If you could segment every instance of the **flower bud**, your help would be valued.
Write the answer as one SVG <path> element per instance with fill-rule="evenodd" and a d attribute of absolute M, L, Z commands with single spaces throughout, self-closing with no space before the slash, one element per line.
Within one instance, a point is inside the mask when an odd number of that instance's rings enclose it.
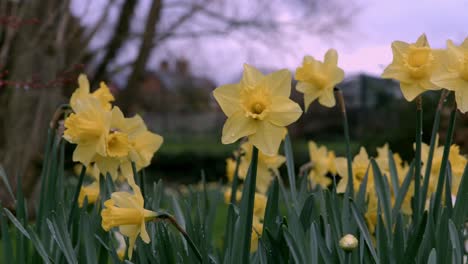
<path fill-rule="evenodd" d="M 339 244 L 342 249 L 346 251 L 351 251 L 355 249 L 358 245 L 358 241 L 355 236 L 354 236 L 351 234 L 347 234 L 340 239 Z"/>

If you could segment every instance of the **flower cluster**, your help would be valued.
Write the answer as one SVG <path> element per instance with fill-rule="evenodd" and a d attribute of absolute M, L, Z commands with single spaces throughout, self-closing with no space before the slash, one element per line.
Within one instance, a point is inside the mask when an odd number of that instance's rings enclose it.
<path fill-rule="evenodd" d="M 308 175 L 309 179 L 313 185 L 318 185 L 322 187 L 322 188 L 326 188 L 331 185 L 332 179 L 326 176 L 330 173 L 330 174 L 334 175 L 338 172 L 336 172 L 335 158 L 335 153 L 329 150 L 324 146 L 318 146 L 314 141 L 309 141 L 308 146 L 309 150 L 309 154 L 311 162 L 311 168 Z"/>
<path fill-rule="evenodd" d="M 399 81 L 402 92 L 407 101 L 411 101 L 422 93 L 428 90 L 438 90 L 444 88 L 455 92 L 456 102 L 459 110 L 463 113 L 468 112 L 468 38 L 459 46 L 455 45 L 451 40 L 447 40 L 447 49 L 443 50 L 435 49 L 431 49 L 425 34 L 422 34 L 416 42 L 411 44 L 400 41 L 395 41 L 392 43 L 393 61 L 385 70 L 381 77 L 387 78 L 391 78 Z"/>
<path fill-rule="evenodd" d="M 154 154 L 159 148 L 163 141 L 162 137 L 149 131 L 139 114 L 129 118 L 124 117 L 122 111 L 116 106 L 111 106 L 114 98 L 106 84 L 102 82 L 97 90 L 91 93 L 88 78 L 82 74 L 78 80 L 79 86 L 72 95 L 70 101 L 70 106 L 73 111 L 64 121 L 65 130 L 63 137 L 69 142 L 77 145 L 73 153 L 73 161 L 79 162 L 86 167 L 86 172 L 94 181 L 91 185 L 82 187 L 78 199 L 79 207 L 83 206 L 86 199 L 89 205 L 97 201 L 99 194 L 99 175 L 110 175 L 114 181 L 120 176 L 126 179 L 134 193 L 122 192 L 114 192 L 110 199 L 104 202 L 104 208 L 101 213 L 102 219 L 102 227 L 107 231 L 114 227 L 119 227 L 119 231 L 129 238 L 128 256 L 131 258 L 136 238 L 140 235 L 144 242 L 148 243 L 150 239 L 146 231 L 145 222 L 155 217 L 157 213 L 144 209 L 144 200 L 139 187 L 134 180 L 132 162 L 138 171 L 149 165 Z"/>

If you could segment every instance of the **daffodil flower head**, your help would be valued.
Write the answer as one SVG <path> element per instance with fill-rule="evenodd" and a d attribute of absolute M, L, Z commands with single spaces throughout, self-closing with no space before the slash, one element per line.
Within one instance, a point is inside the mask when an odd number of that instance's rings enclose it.
<path fill-rule="evenodd" d="M 221 108 L 228 118 L 223 128 L 222 139 L 222 144 L 231 144 L 243 137 L 248 137 L 249 141 L 261 151 L 265 154 L 271 156 L 277 153 L 281 142 L 286 134 L 286 126 L 296 121 L 300 116 L 302 111 L 298 104 L 289 99 L 291 88 L 291 73 L 286 69 L 274 72 L 268 75 L 264 75 L 257 69 L 247 64 L 244 64 L 244 70 L 242 79 L 239 83 L 220 86 L 213 91 L 214 96 Z"/>
<path fill-rule="evenodd" d="M 384 71 L 382 75 L 383 78 L 391 78 L 399 81 L 402 93 L 406 100 L 411 101 L 422 93 L 428 90 L 436 90 L 441 88 L 432 82 L 431 78 L 434 71 L 440 65 L 441 53 L 430 48 L 425 33 L 418 38 L 417 43 L 410 44 L 400 41 L 395 41 L 392 43 L 393 61 Z"/>
<path fill-rule="evenodd" d="M 447 48 L 443 62 L 443 66 L 438 68 L 432 77 L 432 81 L 439 86 L 455 92 L 455 97 L 458 109 L 463 113 L 468 112 L 468 38 L 466 38 L 461 45 L 457 46 L 450 40 L 447 41 Z"/>
<path fill-rule="evenodd" d="M 102 223 L 103 229 L 107 231 L 115 227 L 119 227 L 120 234 L 121 233 L 129 238 L 128 256 L 131 260 L 134 245 L 137 237 L 140 236 L 145 243 L 149 243 L 150 239 L 146 229 L 145 222 L 153 219 L 157 217 L 157 213 L 144 208 L 144 200 L 141 193 L 140 188 L 136 185 L 131 184 L 134 193 L 132 194 L 125 192 L 116 192 L 112 193 L 111 198 L 104 203 L 105 208 L 101 211 Z"/>
<path fill-rule="evenodd" d="M 110 110 L 112 107 L 111 103 L 115 100 L 109 89 L 105 83 L 103 82 L 100 83 L 100 88 L 90 94 L 90 87 L 88 78 L 84 74 L 80 74 L 78 78 L 78 82 L 79 86 L 72 95 L 70 101 L 70 105 L 72 109 L 76 112 L 77 111 L 76 107 L 79 102 L 88 100 L 91 98 L 97 99 L 105 110 Z"/>
<path fill-rule="evenodd" d="M 304 102 L 306 111 L 312 102 L 318 98 L 320 104 L 326 107 L 333 107 L 336 103 L 334 95 L 334 87 L 344 79 L 344 71 L 337 66 L 338 58 L 337 52 L 333 49 L 329 49 L 325 55 L 323 62 L 317 60 L 311 56 L 305 56 L 303 60 L 302 66 L 298 67 L 296 71 L 295 78 L 298 82 L 296 90 L 304 94 Z"/>
<path fill-rule="evenodd" d="M 66 118 L 64 123 L 65 129 L 63 137 L 71 143 L 78 144 L 73 154 L 73 161 L 85 164 L 90 164 L 95 154 L 106 155 L 107 151 L 107 137 L 110 127 L 110 112 L 105 111 L 96 99 L 92 100 L 79 101 L 75 107 L 78 111 L 72 114 Z"/>

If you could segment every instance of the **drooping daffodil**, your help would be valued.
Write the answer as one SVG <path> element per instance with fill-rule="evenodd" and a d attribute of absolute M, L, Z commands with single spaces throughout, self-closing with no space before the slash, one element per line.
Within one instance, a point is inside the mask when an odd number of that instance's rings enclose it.
<path fill-rule="evenodd" d="M 101 211 L 102 222 L 102 226 L 104 230 L 108 231 L 115 227 L 118 227 L 120 233 L 129 238 L 128 257 L 131 259 L 135 243 L 138 236 L 146 243 L 150 243 L 150 238 L 147 232 L 145 223 L 154 219 L 159 215 L 155 212 L 151 211 L 144 208 L 144 200 L 139 187 L 134 184 L 130 184 L 133 190 L 133 194 L 126 192 L 115 192 L 111 194 L 111 198 L 103 203 L 105 208 Z"/>

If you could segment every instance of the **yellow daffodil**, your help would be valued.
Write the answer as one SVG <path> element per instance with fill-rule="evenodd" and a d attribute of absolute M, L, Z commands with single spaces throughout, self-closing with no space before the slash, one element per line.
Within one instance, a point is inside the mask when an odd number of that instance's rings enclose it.
<path fill-rule="evenodd" d="M 89 165 L 96 154 L 107 155 L 107 136 L 109 132 L 111 121 L 111 113 L 104 110 L 98 100 L 87 100 L 79 101 L 76 106 L 77 112 L 70 115 L 64 122 L 65 129 L 63 137 L 71 143 L 77 144 L 76 148 L 73 154 L 73 161 Z"/>
<path fill-rule="evenodd" d="M 257 177 L 256 186 L 257 190 L 261 193 L 266 193 L 275 175 L 279 175 L 279 168 L 286 160 L 284 156 L 278 155 L 268 156 L 259 151 L 257 167 Z M 252 158 L 252 144 L 247 141 L 241 145 L 241 153 L 244 155 L 240 157 L 240 161 L 238 175 L 239 179 L 245 180 L 247 175 L 248 171 Z M 235 167 L 235 161 L 234 164 Z"/>
<path fill-rule="evenodd" d="M 296 90 L 304 94 L 304 102 L 306 111 L 312 102 L 318 98 L 320 104 L 327 107 L 333 107 L 336 103 L 334 95 L 334 87 L 344 79 L 344 71 L 337 66 L 338 58 L 337 52 L 333 49 L 329 49 L 325 55 L 323 62 L 317 60 L 310 56 L 305 56 L 303 60 L 302 66 L 297 68 L 295 78 L 298 82 Z"/>
<path fill-rule="evenodd" d="M 86 186 L 83 186 L 80 191 L 78 199 L 78 203 L 80 208 L 83 207 L 84 201 L 86 197 L 87 199 L 88 204 L 94 204 L 97 200 L 99 196 L 100 191 L 99 184 L 98 182 L 95 182 L 91 184 Z"/>
<path fill-rule="evenodd" d="M 80 102 L 85 101 L 90 99 L 88 98 L 93 98 L 97 99 L 105 110 L 109 110 L 112 108 L 111 103 L 114 99 L 114 98 L 106 84 L 103 82 L 100 83 L 100 88 L 90 94 L 90 87 L 89 82 L 85 74 L 80 74 L 78 80 L 79 86 L 72 95 L 70 101 L 70 105 L 73 110 L 77 113 L 77 106 Z"/>
<path fill-rule="evenodd" d="M 144 200 L 139 187 L 137 185 L 131 184 L 134 193 L 132 194 L 125 192 L 116 192 L 112 193 L 111 198 L 104 203 L 105 208 L 101 211 L 102 223 L 103 229 L 107 231 L 115 227 L 119 227 L 119 231 L 125 236 L 129 237 L 128 257 L 131 258 L 136 239 L 139 235 L 145 243 L 150 243 L 150 238 L 146 230 L 145 222 L 156 218 L 158 213 L 144 209 Z"/>
<path fill-rule="evenodd" d="M 428 42 L 425 33 L 418 38 L 417 43 L 410 44 L 400 41 L 395 41 L 392 43 L 393 61 L 384 71 L 382 75 L 383 78 L 391 78 L 399 81 L 400 83 L 401 90 L 406 100 L 411 101 L 422 93 L 428 90 L 436 90 L 441 88 L 432 82 L 431 78 L 434 71 L 440 64 L 440 52 L 431 49 Z"/>
<path fill-rule="evenodd" d="M 289 99 L 291 88 L 291 74 L 287 69 L 274 72 L 268 75 L 264 75 L 257 69 L 247 64 L 244 64 L 244 70 L 242 79 L 239 83 L 220 86 L 213 91 L 214 96 L 221 108 L 228 118 L 223 128 L 222 139 L 222 144 L 231 144 L 243 137 L 248 137 L 250 142 L 265 154 L 271 156 L 277 153 L 281 142 L 286 134 L 286 126 L 296 121 L 300 116 L 302 111 L 298 104 Z"/>
<path fill-rule="evenodd" d="M 435 72 L 433 77 L 432 82 L 441 87 L 454 91 L 458 109 L 463 113 L 468 112 L 468 38 L 466 38 L 460 46 L 456 46 L 451 40 L 447 40 L 447 47 L 445 59 L 438 71 Z"/>
<path fill-rule="evenodd" d="M 368 169 L 370 163 L 368 155 L 364 147 L 361 147 L 359 154 L 355 156 L 352 163 L 353 179 L 354 190 L 358 190 L 360 185 L 364 178 Z M 346 187 L 348 182 L 348 176 L 347 163 L 346 158 L 342 158 L 340 157 L 335 160 L 336 167 L 338 174 L 342 177 L 337 187 L 337 193 L 343 193 L 346 191 Z M 368 176 L 367 189 L 368 189 L 374 186 L 373 183 L 374 178 L 373 176 L 373 172 L 371 168 L 369 168 Z"/>
<path fill-rule="evenodd" d="M 309 178 L 313 184 L 319 185 L 323 188 L 327 188 L 332 182 L 332 180 L 326 176 L 329 172 L 336 175 L 335 156 L 334 151 L 328 151 L 325 146 L 317 146 L 316 142 L 311 141 L 308 144 L 309 150 L 309 154 L 312 164 L 312 168 L 309 173 Z"/>

